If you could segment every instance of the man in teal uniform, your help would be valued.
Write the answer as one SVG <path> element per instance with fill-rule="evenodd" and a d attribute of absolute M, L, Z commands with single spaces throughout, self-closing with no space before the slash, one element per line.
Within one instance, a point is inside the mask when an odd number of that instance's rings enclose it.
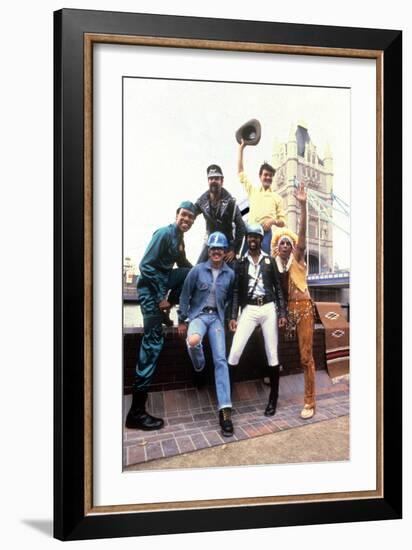
<path fill-rule="evenodd" d="M 126 419 L 126 428 L 149 430 L 161 429 L 164 423 L 162 419 L 154 417 L 147 413 L 145 406 L 147 398 L 147 392 L 154 374 L 159 356 L 164 343 L 164 337 L 162 325 L 165 313 L 178 302 L 181 290 L 185 279 L 192 266 L 186 257 L 183 234 L 191 228 L 195 218 L 195 207 L 190 201 L 183 201 L 177 210 L 175 223 L 159 229 L 154 233 L 139 266 L 140 274 L 137 285 L 138 299 L 143 318 L 144 330 L 144 335 L 141 342 L 133 390 L 133 401 Z M 178 267 L 173 269 L 175 262 Z"/>

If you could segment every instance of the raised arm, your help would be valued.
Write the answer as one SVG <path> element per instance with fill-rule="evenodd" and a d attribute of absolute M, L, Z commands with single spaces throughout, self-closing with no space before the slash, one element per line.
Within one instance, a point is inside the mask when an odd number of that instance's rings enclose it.
<path fill-rule="evenodd" d="M 307 214 L 307 194 L 303 182 L 300 182 L 298 189 L 295 192 L 295 196 L 300 205 L 301 216 L 300 217 L 300 225 L 298 235 L 298 240 L 295 253 L 295 258 L 299 263 L 304 257 L 305 250 L 306 246 L 306 236 Z"/>
<path fill-rule="evenodd" d="M 239 174 L 244 172 L 243 155 L 243 151 L 246 145 L 243 139 L 242 139 L 238 149 L 238 174 Z"/>
<path fill-rule="evenodd" d="M 252 185 L 244 171 L 243 156 L 243 151 L 246 145 L 243 139 L 242 139 L 238 149 L 238 170 L 239 180 L 244 189 L 248 196 L 249 196 L 253 189 L 253 185 Z"/>

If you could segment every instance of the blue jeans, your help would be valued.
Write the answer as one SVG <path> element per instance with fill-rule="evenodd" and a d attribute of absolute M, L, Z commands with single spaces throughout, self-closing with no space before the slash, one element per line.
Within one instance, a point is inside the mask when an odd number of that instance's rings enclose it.
<path fill-rule="evenodd" d="M 227 362 L 226 359 L 226 348 L 224 328 L 217 314 L 213 313 L 210 314 L 202 313 L 190 322 L 188 329 L 188 337 L 197 334 L 201 337 L 201 342 L 194 346 L 187 345 L 188 352 L 196 372 L 202 371 L 205 366 L 205 359 L 202 342 L 204 336 L 208 333 L 209 342 L 211 347 L 214 365 L 216 393 L 219 410 L 226 407 L 232 407 L 230 392 L 230 382 Z"/>
<path fill-rule="evenodd" d="M 272 232 L 271 227 L 269 230 L 264 232 L 264 237 L 261 244 L 261 249 L 268 254 L 271 255 L 271 246 Z"/>

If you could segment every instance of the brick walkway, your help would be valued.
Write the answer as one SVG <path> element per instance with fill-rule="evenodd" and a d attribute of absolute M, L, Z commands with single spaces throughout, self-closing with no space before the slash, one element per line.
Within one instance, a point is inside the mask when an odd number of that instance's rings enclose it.
<path fill-rule="evenodd" d="M 126 466 L 160 458 L 172 456 L 280 431 L 349 414 L 349 384 L 345 380 L 333 385 L 326 371 L 316 371 L 317 407 L 315 416 L 309 420 L 302 420 L 299 415 L 302 407 L 303 383 L 303 374 L 282 376 L 280 380 L 279 398 L 276 416 L 267 418 L 262 414 L 267 402 L 269 387 L 259 380 L 236 383 L 232 397 L 233 409 L 234 436 L 229 438 L 221 437 L 214 390 L 211 386 L 200 390 L 194 388 L 151 393 L 148 400 L 148 411 L 165 419 L 165 425 L 163 429 L 151 432 L 124 429 L 123 465 Z M 131 396 L 126 396 L 124 412 L 126 414 L 130 406 Z"/>

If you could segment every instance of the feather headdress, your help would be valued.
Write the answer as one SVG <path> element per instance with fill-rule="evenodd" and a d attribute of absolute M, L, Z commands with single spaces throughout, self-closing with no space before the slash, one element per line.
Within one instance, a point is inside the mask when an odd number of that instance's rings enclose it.
<path fill-rule="evenodd" d="M 272 236 L 271 245 L 272 255 L 278 255 L 278 244 L 282 239 L 286 239 L 292 244 L 292 248 L 296 248 L 295 247 L 298 241 L 298 235 L 286 227 L 282 227 L 273 232 Z"/>

